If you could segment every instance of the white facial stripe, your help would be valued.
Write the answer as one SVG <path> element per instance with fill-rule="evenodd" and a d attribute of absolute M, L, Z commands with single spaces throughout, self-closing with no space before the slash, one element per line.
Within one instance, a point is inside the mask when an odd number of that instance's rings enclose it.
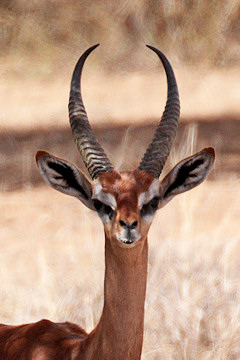
<path fill-rule="evenodd" d="M 99 182 L 95 182 L 93 188 L 93 194 L 92 199 L 94 200 L 98 200 L 105 204 L 106 205 L 110 206 L 113 210 L 115 210 L 117 205 L 116 201 L 113 195 L 109 193 L 103 192 L 102 187 L 102 186 Z"/>
<path fill-rule="evenodd" d="M 140 209 L 141 209 L 144 204 L 146 204 L 152 199 L 157 196 L 159 196 L 159 180 L 157 179 L 155 179 L 152 183 L 148 190 L 147 191 L 140 194 L 138 201 L 138 205 Z"/>

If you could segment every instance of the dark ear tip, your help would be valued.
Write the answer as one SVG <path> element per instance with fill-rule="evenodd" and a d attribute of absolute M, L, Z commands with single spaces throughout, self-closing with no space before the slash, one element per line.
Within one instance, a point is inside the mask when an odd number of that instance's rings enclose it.
<path fill-rule="evenodd" d="M 213 160 L 215 159 L 215 149 L 211 147 L 209 147 L 204 149 L 203 148 L 202 152 L 206 152 L 207 153 L 211 156 L 212 156 Z"/>
<path fill-rule="evenodd" d="M 38 150 L 35 156 L 35 158 L 37 163 L 43 158 L 48 156 L 49 154 L 49 153 L 43 150 Z"/>

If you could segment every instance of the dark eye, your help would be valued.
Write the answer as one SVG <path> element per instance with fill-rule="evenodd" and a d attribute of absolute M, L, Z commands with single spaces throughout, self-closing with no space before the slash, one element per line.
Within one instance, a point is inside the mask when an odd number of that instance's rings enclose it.
<path fill-rule="evenodd" d="M 150 207 L 151 207 L 155 210 L 157 210 L 159 202 L 159 198 L 157 197 L 155 197 L 148 203 Z"/>
<path fill-rule="evenodd" d="M 100 201 L 95 199 L 94 201 L 93 199 L 93 203 L 96 210 L 99 214 L 100 216 L 102 215 L 106 215 L 111 219 L 113 215 L 114 212 L 111 207 L 105 204 Z"/>
<path fill-rule="evenodd" d="M 151 215 L 152 214 L 158 209 L 159 199 L 158 197 L 154 197 L 151 201 L 144 205 L 143 206 L 141 210 L 141 216 L 143 217 L 147 215 Z"/>
<path fill-rule="evenodd" d="M 106 205 L 105 204 L 103 210 L 104 214 L 108 215 L 111 220 L 112 217 L 114 212 L 113 211 L 111 207 Z"/>
<path fill-rule="evenodd" d="M 98 200 L 93 200 L 93 204 L 96 210 L 96 211 L 100 211 L 100 209 L 105 205 L 103 203 Z"/>

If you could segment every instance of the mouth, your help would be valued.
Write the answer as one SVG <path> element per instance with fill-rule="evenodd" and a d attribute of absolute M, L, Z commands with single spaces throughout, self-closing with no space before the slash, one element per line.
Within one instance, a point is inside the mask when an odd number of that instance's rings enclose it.
<path fill-rule="evenodd" d="M 131 248 L 135 246 L 137 241 L 128 239 L 123 239 L 118 242 L 120 242 L 120 246 L 124 248 Z"/>
<path fill-rule="evenodd" d="M 123 243 L 128 244 L 132 244 L 136 241 L 135 240 L 129 239 L 124 240 L 126 239 L 120 241 L 124 242 Z"/>
<path fill-rule="evenodd" d="M 140 238 L 140 236 L 134 237 L 136 236 L 132 237 L 131 236 L 129 237 L 123 237 L 119 236 L 118 238 L 117 236 L 117 239 L 122 247 L 127 247 L 129 248 L 134 247 Z"/>

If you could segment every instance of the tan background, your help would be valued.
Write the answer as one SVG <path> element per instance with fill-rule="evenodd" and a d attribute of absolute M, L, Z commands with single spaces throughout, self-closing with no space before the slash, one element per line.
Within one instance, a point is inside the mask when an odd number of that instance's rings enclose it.
<path fill-rule="evenodd" d="M 0 8 L 0 212 L 0 322 L 15 323 L 35 321 L 46 317 L 56 321 L 72 320 L 89 330 L 97 323 L 101 311 L 104 263 L 102 226 L 97 216 L 74 199 L 65 197 L 44 185 L 34 165 L 34 153 L 42 148 L 75 162 L 84 170 L 72 140 L 68 122 L 67 108 L 70 78 L 74 65 L 83 51 L 95 43 L 102 43 L 87 61 L 83 76 L 83 95 L 90 120 L 110 158 L 118 168 L 132 168 L 138 164 L 164 108 L 166 93 L 166 79 L 158 60 L 144 45 L 148 43 L 159 48 L 168 56 L 175 70 L 180 90 L 182 114 L 179 132 L 165 172 L 179 160 L 205 146 L 215 146 L 217 153 L 216 164 L 207 182 L 174 200 L 157 215 L 149 235 L 150 251 L 143 359 L 236 359 L 240 358 L 239 337 L 239 279 L 240 237 L 239 232 L 240 114 L 240 1 L 104 1 L 1 1 Z"/>

